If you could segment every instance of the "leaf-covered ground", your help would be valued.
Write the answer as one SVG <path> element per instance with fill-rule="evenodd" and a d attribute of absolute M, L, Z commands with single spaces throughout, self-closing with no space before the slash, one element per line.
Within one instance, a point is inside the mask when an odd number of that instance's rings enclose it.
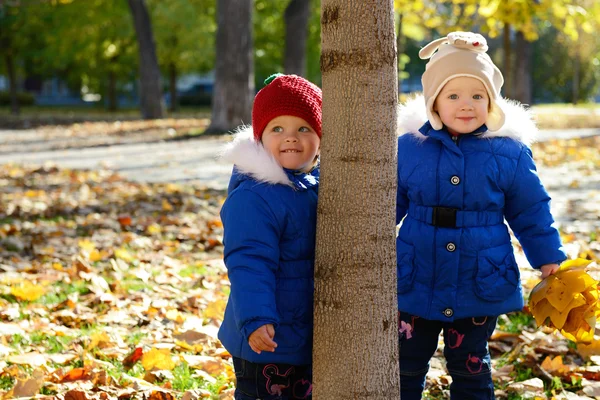
<path fill-rule="evenodd" d="M 87 171 L 62 170 L 50 165 L 33 167 L 2 165 L 0 175 L 0 398 L 22 397 L 88 399 L 232 398 L 233 376 L 229 355 L 215 339 L 229 289 L 222 260 L 222 227 L 218 215 L 225 193 L 191 185 L 132 183 L 107 170 Z M 600 345 L 579 346 L 546 329 L 537 329 L 531 316 L 524 311 L 501 318 L 491 344 L 497 393 L 499 399 L 537 398 L 600 398 Z M 534 151 L 541 171 L 562 171 L 570 180 L 567 189 L 585 189 L 586 199 L 569 199 L 561 227 L 563 239 L 571 256 L 599 260 L 598 189 L 594 180 L 600 170 L 600 137 L 566 141 L 554 141 L 536 145 Z M 440 348 L 429 375 L 429 398 L 448 398 L 449 377 L 444 368 Z M 530 290 L 539 278 L 525 265 L 522 269 L 523 287 Z"/>

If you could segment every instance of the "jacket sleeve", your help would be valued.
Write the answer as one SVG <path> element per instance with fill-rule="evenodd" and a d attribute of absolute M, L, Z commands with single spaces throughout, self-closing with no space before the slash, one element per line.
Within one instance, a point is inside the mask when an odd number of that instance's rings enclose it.
<path fill-rule="evenodd" d="M 273 324 L 277 326 L 279 322 L 279 316 L 277 311 L 275 294 L 276 286 L 276 274 L 279 264 L 279 248 L 280 226 L 273 212 L 266 201 L 255 192 L 247 190 L 239 190 L 230 195 L 225 203 L 221 212 L 221 216 L 224 227 L 224 260 L 231 284 L 230 301 L 232 302 L 234 315 L 237 326 L 247 340 L 250 334 L 259 327 L 265 324 Z"/>
<path fill-rule="evenodd" d="M 407 188 L 403 183 L 401 179 L 401 170 L 402 162 L 401 157 L 403 157 L 400 146 L 400 140 L 398 143 L 399 146 L 398 151 L 397 184 L 397 188 L 396 211 L 396 224 L 397 226 L 406 214 L 408 209 L 408 203 Z"/>
<path fill-rule="evenodd" d="M 505 196 L 505 217 L 520 243 L 530 264 L 537 269 L 546 264 L 555 263 L 560 263 L 566 259 L 566 255 L 562 247 L 560 236 L 554 225 L 554 221 L 550 209 L 550 198 L 538 176 L 531 151 L 528 147 L 524 146 L 517 164 L 514 179 Z"/>

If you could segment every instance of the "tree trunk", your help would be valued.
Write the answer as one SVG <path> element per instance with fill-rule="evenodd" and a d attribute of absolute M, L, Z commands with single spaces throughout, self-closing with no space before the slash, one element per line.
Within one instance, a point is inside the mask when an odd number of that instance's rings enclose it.
<path fill-rule="evenodd" d="M 212 103 L 212 112 L 211 123 L 205 133 L 225 133 L 234 129 L 241 124 L 249 124 L 251 120 L 251 107 L 254 91 L 253 41 L 252 36 L 252 0 L 218 0 L 217 7 L 217 27 L 215 73 L 215 78 Z"/>
<path fill-rule="evenodd" d="M 140 87 L 140 101 L 142 117 L 148 119 L 162 118 L 164 113 L 163 107 L 160 77 L 160 72 L 157 59 L 150 17 L 144 0 L 128 0 L 134 24 L 139 47 Z"/>
<path fill-rule="evenodd" d="M 11 114 L 16 115 L 20 114 L 20 109 L 18 100 L 17 85 L 17 81 L 16 72 L 14 64 L 14 59 L 9 50 L 5 55 L 5 59 L 8 77 L 9 83 L 9 92 L 11 108 Z"/>
<path fill-rule="evenodd" d="M 403 17 L 403 13 L 399 11 L 398 16 L 398 23 L 396 40 L 397 54 L 398 76 L 398 92 L 401 93 L 402 91 L 402 78 L 401 74 L 403 68 L 401 60 L 401 57 L 404 51 L 404 47 L 403 43 L 404 41 L 404 37 L 402 31 Z"/>
<path fill-rule="evenodd" d="M 505 97 L 512 97 L 513 94 L 511 84 L 512 84 L 511 73 L 511 54 L 510 31 L 510 24 L 505 22 L 504 24 L 503 37 L 503 61 L 504 89 L 504 93 Z"/>
<path fill-rule="evenodd" d="M 175 111 L 178 109 L 177 86 L 176 88 L 177 76 L 177 71 L 176 66 L 173 62 L 169 66 L 169 83 L 171 103 L 170 106 L 170 111 Z"/>
<path fill-rule="evenodd" d="M 301 76 L 306 76 L 306 51 L 308 32 L 308 22 L 310 14 L 310 0 L 290 0 L 284 15 L 286 27 L 284 66 L 285 74 L 295 74 Z"/>
<path fill-rule="evenodd" d="M 515 89 L 514 98 L 524 104 L 531 104 L 532 100 L 532 72 L 531 68 L 532 58 L 532 47 L 530 42 L 526 40 L 524 35 L 520 30 L 516 35 L 516 59 L 517 60 L 515 71 Z"/>
<path fill-rule="evenodd" d="M 392 1 L 356 1 L 322 0 L 321 26 L 322 30 L 321 70 L 323 79 L 323 130 L 321 176 L 317 223 L 317 239 L 315 280 L 313 374 L 314 400 L 371 399 L 399 399 L 399 372 L 396 289 L 395 216 L 397 149 L 396 139 L 397 73 L 393 5 Z"/>
<path fill-rule="evenodd" d="M 108 111 L 116 111 L 118 107 L 117 100 L 116 79 L 116 75 L 114 71 L 110 70 L 109 72 L 108 81 L 107 95 L 108 103 L 107 107 Z"/>

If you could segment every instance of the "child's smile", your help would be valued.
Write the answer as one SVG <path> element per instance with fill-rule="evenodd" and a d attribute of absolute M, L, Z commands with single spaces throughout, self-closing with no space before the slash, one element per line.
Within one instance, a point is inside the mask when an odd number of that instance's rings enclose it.
<path fill-rule="evenodd" d="M 295 116 L 279 116 L 270 121 L 263 132 L 262 139 L 263 146 L 272 154 L 282 167 L 288 169 L 302 171 L 306 172 L 312 168 L 319 153 L 320 140 L 314 129 L 303 119 Z"/>
<path fill-rule="evenodd" d="M 434 110 L 439 114 L 440 118 L 450 133 L 459 134 L 471 133 L 486 123 L 488 115 L 489 101 L 489 96 L 485 87 L 481 80 L 467 76 L 461 76 L 450 80 L 442 89 L 435 100 L 434 106 Z"/>

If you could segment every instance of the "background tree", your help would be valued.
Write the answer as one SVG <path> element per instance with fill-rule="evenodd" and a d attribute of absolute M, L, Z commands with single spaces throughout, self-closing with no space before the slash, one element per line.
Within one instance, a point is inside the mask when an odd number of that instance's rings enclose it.
<path fill-rule="evenodd" d="M 162 118 L 164 113 L 163 109 L 161 79 L 150 17 L 146 5 L 145 0 L 128 0 L 129 5 L 135 28 L 139 51 L 139 64 L 140 102 L 142 117 L 146 119 L 151 119 Z"/>
<path fill-rule="evenodd" d="M 234 129 L 242 123 L 250 124 L 251 120 L 251 105 L 254 93 L 252 22 L 252 0 L 218 0 L 217 7 L 217 28 L 215 78 L 212 106 L 211 124 L 207 129 L 206 133 L 224 133 Z"/>
<path fill-rule="evenodd" d="M 101 95 L 107 108 L 112 111 L 118 109 L 118 94 L 135 79 L 138 64 L 137 47 L 132 20 L 127 3 L 122 1 L 92 2 L 73 0 L 69 2 L 58 3 L 42 2 L 53 6 L 46 8 L 35 5 L 39 18 L 44 19 L 45 44 L 40 49 L 38 64 L 44 75 L 50 77 L 60 77 L 73 89 L 85 94 L 92 93 Z M 30 26 L 28 21 L 27 28 L 36 31 L 35 26 Z"/>
<path fill-rule="evenodd" d="M 314 340 L 313 361 L 314 399 L 399 399 L 395 237 L 396 149 L 397 74 L 393 6 L 392 0 L 366 2 L 358 1 L 322 0 L 322 45 L 321 68 L 323 83 L 323 133 L 320 195 L 318 209 L 315 277 Z"/>
<path fill-rule="evenodd" d="M 148 6 L 151 12 L 156 41 L 157 54 L 163 75 L 168 78 L 170 98 L 170 111 L 176 111 L 178 104 L 176 82 L 181 74 L 190 73 L 207 73 L 214 67 L 214 49 L 216 26 L 215 16 L 216 0 L 148 0 Z"/>
<path fill-rule="evenodd" d="M 285 38 L 284 72 L 287 74 L 294 74 L 306 77 L 306 49 L 308 30 L 308 22 L 310 14 L 310 0 L 290 0 L 290 1 L 284 12 L 286 33 Z"/>
<path fill-rule="evenodd" d="M 16 32 L 20 31 L 20 26 L 24 18 L 19 14 L 25 11 L 17 5 L 8 4 L 1 7 L 0 12 L 0 48 L 3 54 L 2 60 L 9 83 L 9 92 L 11 111 L 13 115 L 19 114 L 20 110 L 17 94 L 17 74 L 15 60 L 19 51 L 19 38 Z"/>

